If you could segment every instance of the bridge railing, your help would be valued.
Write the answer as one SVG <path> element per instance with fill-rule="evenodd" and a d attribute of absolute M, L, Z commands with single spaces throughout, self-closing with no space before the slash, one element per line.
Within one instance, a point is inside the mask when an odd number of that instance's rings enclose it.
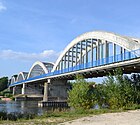
<path fill-rule="evenodd" d="M 57 75 L 69 72 L 73 72 L 74 71 L 86 69 L 95 67 L 99 66 L 106 65 L 113 63 L 119 62 L 127 60 L 129 60 L 140 57 L 140 49 L 136 50 L 135 50 L 128 52 L 127 52 L 113 56 L 112 56 L 105 58 L 104 58 L 90 62 L 85 63 L 83 64 L 79 64 L 72 67 L 67 68 L 60 70 L 58 70 L 54 71 L 51 75 Z"/>
<path fill-rule="evenodd" d="M 135 50 L 127 52 L 113 56 L 107 57 L 108 58 L 104 58 L 97 60 L 94 61 L 93 59 L 91 62 L 88 62 L 83 64 L 79 64 L 72 67 L 66 68 L 61 70 L 57 70 L 53 72 L 49 72 L 49 73 L 38 76 L 31 78 L 29 78 L 29 79 L 14 83 L 11 85 L 10 86 L 18 85 L 23 83 L 27 83 L 26 82 L 39 79 L 50 76 L 63 74 L 65 73 L 72 72 L 76 71 L 81 70 L 92 68 L 94 67 L 106 65 L 114 63 L 123 61 L 128 60 L 134 59 L 140 57 L 140 49 L 136 50 Z"/>

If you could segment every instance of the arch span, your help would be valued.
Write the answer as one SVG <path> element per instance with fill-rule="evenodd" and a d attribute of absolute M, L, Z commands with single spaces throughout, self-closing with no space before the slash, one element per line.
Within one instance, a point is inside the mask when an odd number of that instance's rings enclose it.
<path fill-rule="evenodd" d="M 12 84 L 16 82 L 17 76 L 18 75 L 14 75 L 11 77 L 11 81 L 10 84 Z"/>
<path fill-rule="evenodd" d="M 118 50 L 121 51 L 118 53 L 123 53 L 138 49 L 140 48 L 140 40 L 135 38 L 127 37 L 112 33 L 108 32 L 100 31 L 96 31 L 92 32 L 88 32 L 83 34 L 76 38 L 67 46 L 63 52 L 59 57 L 56 62 L 52 70 L 53 73 L 56 70 L 61 70 L 67 68 L 72 67 L 76 65 L 81 63 L 81 64 L 85 62 L 88 62 L 88 57 L 90 56 L 93 62 L 94 56 L 96 59 L 94 60 L 97 60 L 101 58 L 105 58 L 110 56 L 108 55 L 112 52 L 110 50 L 112 49 L 113 56 L 114 54 L 115 56 Z M 120 49 L 115 49 L 118 47 L 120 47 Z M 90 53 L 92 54 L 89 54 Z"/>
<path fill-rule="evenodd" d="M 44 74 L 51 72 L 52 69 L 54 65 L 53 63 L 46 62 L 48 63 L 44 62 L 42 62 L 38 61 L 34 63 L 30 69 L 29 73 L 28 74 L 27 79 L 30 78 Z"/>
<path fill-rule="evenodd" d="M 26 80 L 28 73 L 29 72 L 20 72 L 17 77 L 17 81 L 16 79 L 17 82 L 24 80 Z"/>

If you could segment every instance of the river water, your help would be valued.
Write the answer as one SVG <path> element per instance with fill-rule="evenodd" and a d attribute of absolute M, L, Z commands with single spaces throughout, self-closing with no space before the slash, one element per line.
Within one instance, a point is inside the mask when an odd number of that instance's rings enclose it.
<path fill-rule="evenodd" d="M 8 113 L 12 113 L 14 112 L 21 113 L 25 114 L 23 113 L 28 113 L 40 115 L 47 111 L 49 109 L 47 108 L 42 107 L 44 108 L 40 107 L 38 107 L 38 102 L 36 101 L 0 101 L 0 111 L 4 111 Z"/>

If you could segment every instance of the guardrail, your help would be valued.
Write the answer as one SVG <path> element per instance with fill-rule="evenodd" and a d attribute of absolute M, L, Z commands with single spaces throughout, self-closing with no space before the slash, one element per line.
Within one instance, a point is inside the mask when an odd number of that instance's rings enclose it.
<path fill-rule="evenodd" d="M 134 51 L 127 52 L 120 54 L 118 54 L 118 55 L 105 58 L 104 58 L 97 60 L 89 62 L 83 64 L 79 64 L 75 66 L 67 68 L 61 70 L 57 70 L 53 72 L 49 72 L 49 73 L 38 76 L 24 80 L 23 80 L 19 82 L 14 83 L 8 86 L 13 86 L 22 84 L 27 82 L 30 81 L 39 79 L 50 76 L 58 75 L 70 72 L 74 72 L 75 71 L 87 69 L 99 66 L 106 65 L 118 62 L 120 62 L 133 59 L 138 58 L 140 57 L 140 49 L 136 49 L 138 50 L 132 50 Z"/>

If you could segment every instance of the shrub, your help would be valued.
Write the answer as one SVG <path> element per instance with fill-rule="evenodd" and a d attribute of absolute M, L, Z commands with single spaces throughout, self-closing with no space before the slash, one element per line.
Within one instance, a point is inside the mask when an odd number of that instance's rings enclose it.
<path fill-rule="evenodd" d="M 109 74 L 106 79 L 105 79 L 103 83 L 105 87 L 104 90 L 106 95 L 105 99 L 111 109 L 122 108 L 130 106 L 134 104 L 134 95 L 135 93 L 134 88 L 131 84 L 131 82 L 128 78 L 127 76 L 123 76 L 121 69 L 116 69 L 113 74 L 114 75 Z"/>
<path fill-rule="evenodd" d="M 87 82 L 86 82 L 82 76 L 78 75 L 77 74 L 75 82 L 72 85 L 72 91 L 71 89 L 68 93 L 69 97 L 68 98 L 68 102 L 69 106 L 74 107 L 76 109 L 85 108 L 83 109 L 88 109 L 92 107 L 95 103 L 94 97 L 93 94 L 93 87 L 91 87 L 91 85 Z"/>

